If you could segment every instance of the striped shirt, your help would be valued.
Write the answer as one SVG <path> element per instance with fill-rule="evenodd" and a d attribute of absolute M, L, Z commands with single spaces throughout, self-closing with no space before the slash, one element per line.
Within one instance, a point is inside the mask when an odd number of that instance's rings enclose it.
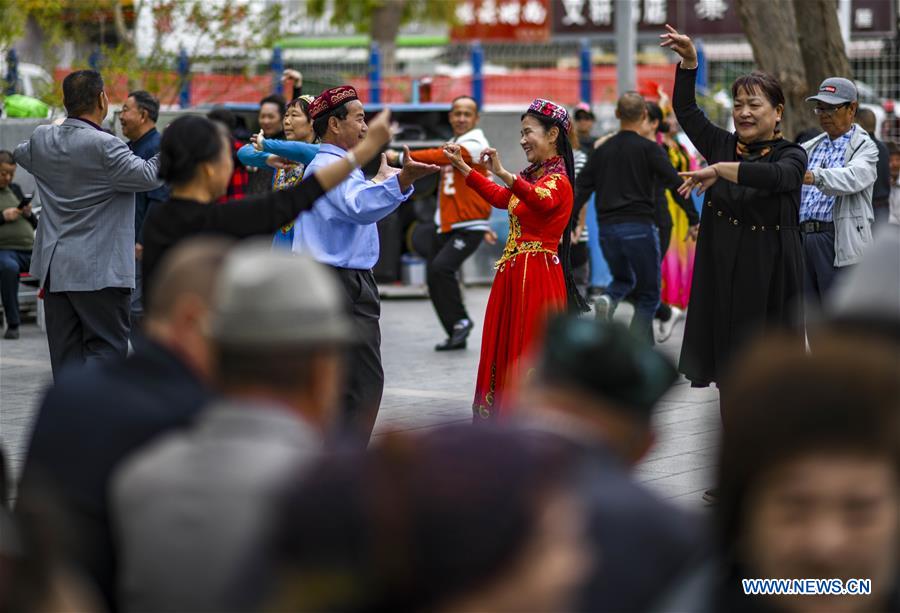
<path fill-rule="evenodd" d="M 809 157 L 808 170 L 838 168 L 843 168 L 846 150 L 853 132 L 855 127 L 836 139 L 832 140 L 826 136 L 815 148 Z M 837 197 L 824 194 L 814 185 L 803 185 L 801 194 L 800 221 L 815 220 L 825 222 L 833 222 L 833 207 Z"/>
<path fill-rule="evenodd" d="M 573 168 L 576 178 L 580 173 L 581 171 L 587 163 L 588 155 L 583 151 L 579 149 L 573 149 L 573 161 L 574 163 Z M 589 233 L 588 226 L 586 224 L 578 241 L 580 243 L 585 243 L 589 242 Z M 574 177 L 573 179 L 573 185 L 574 183 Z"/>

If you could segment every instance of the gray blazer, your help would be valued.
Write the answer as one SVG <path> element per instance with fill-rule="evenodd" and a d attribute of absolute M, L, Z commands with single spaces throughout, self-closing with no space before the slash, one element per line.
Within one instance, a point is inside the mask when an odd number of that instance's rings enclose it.
<path fill-rule="evenodd" d="M 30 272 L 46 286 L 49 274 L 50 291 L 92 291 L 110 287 L 135 288 L 134 232 L 135 193 L 155 189 L 163 184 L 157 177 L 159 161 L 157 156 L 146 161 L 134 155 L 123 141 L 80 120 L 69 118 L 60 125 L 42 125 L 37 127 L 29 139 L 17 147 L 14 153 L 15 162 L 34 176 L 42 206 L 40 223 L 36 234 Z"/>

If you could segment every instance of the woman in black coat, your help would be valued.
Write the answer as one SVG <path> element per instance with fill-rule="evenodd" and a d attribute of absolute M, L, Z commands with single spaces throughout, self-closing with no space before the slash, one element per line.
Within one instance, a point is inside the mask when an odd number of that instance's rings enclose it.
<path fill-rule="evenodd" d="M 681 127 L 710 165 L 698 171 L 681 173 L 688 180 L 683 188 L 685 195 L 695 188 L 705 195 L 690 300 L 679 369 L 697 387 L 721 381 L 732 358 L 750 338 L 768 329 L 794 329 L 798 343 L 804 342 L 799 323 L 802 294 L 802 265 L 799 211 L 801 188 L 808 159 L 803 148 L 782 138 L 779 126 L 784 109 L 784 96 L 778 81 L 769 74 L 756 72 L 738 78 L 732 85 L 734 134 L 710 123 L 695 101 L 697 54 L 691 39 L 669 27 L 662 43 L 683 57 L 676 74 L 673 107 Z"/>

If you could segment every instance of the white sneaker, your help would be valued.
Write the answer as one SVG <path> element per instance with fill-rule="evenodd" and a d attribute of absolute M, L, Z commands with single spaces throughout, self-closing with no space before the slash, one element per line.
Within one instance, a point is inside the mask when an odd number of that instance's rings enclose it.
<path fill-rule="evenodd" d="M 611 321 L 614 305 L 612 299 L 607 294 L 602 294 L 597 297 L 594 304 L 595 308 L 595 318 L 600 321 Z"/>
<path fill-rule="evenodd" d="M 661 321 L 659 324 L 659 328 L 657 338 L 657 342 L 660 343 L 664 342 L 670 338 L 677 322 L 685 318 L 685 313 L 682 309 L 672 306 L 671 309 L 671 317 L 666 321 Z"/>

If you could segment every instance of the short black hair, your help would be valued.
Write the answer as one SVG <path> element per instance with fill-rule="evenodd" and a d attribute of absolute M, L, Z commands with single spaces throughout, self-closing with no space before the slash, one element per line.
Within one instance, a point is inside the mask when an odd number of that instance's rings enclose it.
<path fill-rule="evenodd" d="M 135 101 L 139 109 L 146 111 L 150 120 L 155 123 L 158 120 L 160 104 L 158 99 L 148 92 L 144 90 L 137 90 L 129 93 L 128 97 L 134 98 Z"/>
<path fill-rule="evenodd" d="M 732 98 L 736 98 L 740 89 L 742 89 L 747 92 L 759 92 L 768 100 L 773 108 L 779 105 L 785 105 L 785 97 L 779 80 L 774 76 L 768 73 L 759 71 L 754 71 L 752 73 L 738 77 L 733 83 L 731 88 Z"/>
<path fill-rule="evenodd" d="M 469 95 L 463 95 L 455 97 L 451 102 L 451 110 L 457 101 L 462 100 L 469 100 L 474 103 L 476 108 L 476 112 L 480 112 L 481 108 L 477 100 L 473 97 Z"/>
<path fill-rule="evenodd" d="M 215 159 L 220 154 L 224 144 L 222 137 L 224 132 L 212 121 L 199 115 L 184 115 L 171 123 L 162 135 L 160 146 L 160 156 L 159 177 L 167 183 L 177 185 L 186 183 L 194 177 L 199 164 Z"/>
<path fill-rule="evenodd" d="M 900 145 L 893 141 L 886 141 L 886 145 L 889 155 L 900 155 Z"/>
<path fill-rule="evenodd" d="M 646 104 L 649 122 L 658 122 L 656 132 L 664 133 L 668 132 L 668 124 L 665 123 L 664 118 L 664 114 L 660 106 L 654 102 L 648 101 Z"/>
<path fill-rule="evenodd" d="M 4 150 L 0 150 L 0 164 L 14 165 L 15 163 L 13 155 L 10 151 Z"/>
<path fill-rule="evenodd" d="M 233 132 L 238 126 L 237 118 L 233 112 L 224 107 L 216 107 L 207 113 L 207 118 L 223 125 L 227 128 L 229 132 Z"/>
<path fill-rule="evenodd" d="M 70 73 L 63 81 L 63 91 L 64 103 L 68 116 L 75 117 L 92 113 L 96 107 L 98 98 L 104 89 L 104 83 L 100 73 L 93 70 L 81 70 Z"/>
<path fill-rule="evenodd" d="M 328 121 L 330 117 L 335 117 L 339 120 L 345 120 L 349 114 L 349 110 L 346 104 L 344 104 L 316 118 L 313 123 L 313 129 L 315 134 L 319 139 L 323 138 L 327 131 L 328 125 Z"/>
<path fill-rule="evenodd" d="M 285 111 L 286 103 L 284 98 L 278 94 L 272 94 L 261 99 L 259 105 L 261 109 L 264 104 L 275 104 L 278 108 L 279 113 L 283 118 Z"/>
<path fill-rule="evenodd" d="M 592 111 L 581 108 L 575 110 L 573 115 L 575 120 L 580 120 L 584 119 L 595 120 L 595 117 Z"/>

